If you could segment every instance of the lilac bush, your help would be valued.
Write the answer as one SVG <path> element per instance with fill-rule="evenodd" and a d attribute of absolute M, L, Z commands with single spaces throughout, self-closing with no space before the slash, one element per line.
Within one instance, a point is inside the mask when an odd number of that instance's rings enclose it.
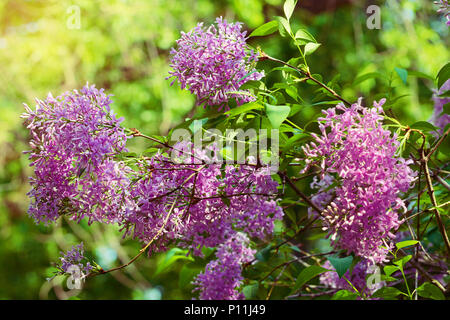
<path fill-rule="evenodd" d="M 29 214 L 38 223 L 50 224 L 64 215 L 72 220 L 114 224 L 127 236 L 137 239 L 143 247 L 128 263 L 106 270 L 85 258 L 83 244 L 75 246 L 61 257 L 57 274 L 66 274 L 72 264 L 91 277 L 124 269 L 145 253 L 151 256 L 177 246 L 196 269 L 200 260 L 207 266 L 192 279 L 190 290 L 201 299 L 219 299 L 270 298 L 274 293 L 277 298 L 315 297 L 343 290 L 357 290 L 361 299 L 385 297 L 440 297 L 446 292 L 442 249 L 450 250 L 444 217 L 448 187 L 446 180 L 448 162 L 443 141 L 449 135 L 446 92 L 449 88 L 448 65 L 443 67 L 436 78 L 441 87 L 433 96 L 435 110 L 431 120 L 439 130 L 423 120 L 411 125 L 402 124 L 392 111 L 392 91 L 371 107 L 362 106 L 362 98 L 352 104 L 310 69 L 307 57 L 319 46 L 304 28 L 293 33 L 289 22 L 296 2 L 288 1 L 284 7 L 286 18 L 264 24 L 253 32 L 260 37 L 279 30 L 282 35 L 290 36 L 301 56 L 286 62 L 249 48 L 243 25 L 216 18 L 216 24 L 206 27 L 201 23 L 188 33 L 183 33 L 170 54 L 171 77 L 196 96 L 198 104 L 213 107 L 206 113 L 182 123 L 164 138 L 145 135 L 135 128 L 124 128 L 112 110 L 112 100 L 103 90 L 90 86 L 38 101 L 35 110 L 27 106 L 23 117 L 30 136 L 29 160 L 34 171 L 31 184 Z M 221 144 L 173 140 L 175 130 L 190 127 L 193 120 L 200 120 L 209 129 L 259 129 L 259 133 L 241 144 L 245 162 L 223 161 Z M 265 74 L 255 68 L 260 59 L 283 66 L 270 71 L 283 71 L 281 82 L 261 84 L 248 81 L 261 79 Z M 318 99 L 313 105 L 338 104 L 322 111 L 323 116 L 299 119 L 296 115 L 309 101 Z M 383 297 L 386 282 L 380 282 L 369 288 L 367 278 L 372 267 L 383 268 L 385 281 L 396 281 Z M 131 137 L 145 139 L 152 147 L 139 154 L 130 154 L 125 146 Z M 298 84 L 316 86 L 317 97 L 299 97 Z M 267 154 L 276 157 L 280 165 L 275 171 L 262 160 Z M 246 152 L 256 140 L 260 154 L 246 156 Z M 326 258 L 332 254 L 341 265 L 338 273 Z M 278 139 L 267 148 L 268 131 Z M 206 262 L 205 252 L 215 252 L 215 259 Z M 226 132 L 217 135 L 228 142 L 233 139 Z M 323 244 L 333 249 L 323 253 Z M 318 130 L 312 129 L 312 123 L 318 123 Z M 425 233 L 429 243 L 423 247 Z M 430 248 L 434 249 L 433 256 L 426 251 Z M 257 290 L 244 290 L 248 286 Z"/>

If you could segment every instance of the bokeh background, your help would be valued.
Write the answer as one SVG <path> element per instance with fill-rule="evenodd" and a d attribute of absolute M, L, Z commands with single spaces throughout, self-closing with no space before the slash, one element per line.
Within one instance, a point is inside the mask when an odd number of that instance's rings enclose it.
<path fill-rule="evenodd" d="M 88 254 L 105 268 L 125 263 L 139 251 L 139 243 L 131 239 L 123 239 L 120 232 L 113 226 L 77 224 L 63 219 L 53 226 L 36 225 L 27 214 L 28 177 L 31 173 L 26 155 L 21 152 L 27 149 L 27 135 L 20 118 L 24 103 L 34 107 L 34 97 L 43 98 L 51 91 L 54 95 L 82 86 L 88 82 L 104 88 L 114 96 L 114 111 L 125 118 L 124 126 L 135 127 L 148 134 L 163 134 L 195 111 L 195 98 L 166 79 L 169 69 L 169 52 L 182 30 L 188 31 L 199 22 L 211 23 L 218 16 L 241 21 L 249 31 L 283 13 L 281 0 L 167 0 L 48 0 L 0 0 L 0 299 L 66 299 L 71 297 L 61 276 L 46 282 L 54 269 L 50 263 L 58 261 L 59 253 L 83 240 Z M 311 58 L 310 66 L 314 72 L 324 75 L 326 81 L 337 80 L 346 99 L 353 100 L 363 95 L 367 102 L 389 95 L 400 97 L 392 106 L 392 112 L 409 124 L 430 118 L 433 109 L 431 98 L 434 82 L 426 77 L 409 76 L 405 85 L 397 75 L 395 67 L 432 76 L 449 60 L 448 40 L 449 30 L 432 0 L 378 1 L 300 0 L 291 20 L 293 25 L 306 27 L 322 45 Z M 147 258 L 142 258 L 122 272 L 117 272 L 90 279 L 76 298 L 87 299 L 190 299 L 192 287 L 189 283 L 193 276 L 201 270 L 202 262 L 188 261 L 176 249 Z M 250 44 L 260 46 L 271 55 L 286 60 L 295 55 L 295 49 L 287 39 L 275 34 L 267 37 L 251 39 Z M 366 9 L 371 3 L 381 7 L 381 28 L 371 30 L 366 27 Z M 363 80 L 359 76 L 377 71 L 385 77 Z M 80 11 L 80 28 L 73 28 L 73 14 Z M 306 90 L 299 94 L 307 100 L 313 98 L 315 93 Z M 386 92 L 389 82 L 395 82 L 395 92 Z M 320 112 L 320 109 L 305 108 L 304 112 Z M 133 143 L 132 148 L 142 147 Z"/>

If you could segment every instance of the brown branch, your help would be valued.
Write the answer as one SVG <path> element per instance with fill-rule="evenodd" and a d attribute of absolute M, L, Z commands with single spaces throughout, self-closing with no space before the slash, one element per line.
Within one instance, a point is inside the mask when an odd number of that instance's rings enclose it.
<path fill-rule="evenodd" d="M 428 159 L 424 157 L 424 153 L 422 153 L 423 167 L 425 175 L 429 195 L 434 208 L 433 207 L 438 227 L 439 229 L 444 241 L 447 251 L 447 253 L 450 257 L 450 241 L 446 232 L 445 226 L 443 222 L 440 214 L 438 208 L 438 204 L 435 195 L 434 190 L 429 171 L 428 164 Z"/>
<path fill-rule="evenodd" d="M 443 141 L 449 134 L 450 132 L 450 127 L 440 138 L 433 147 L 427 155 L 427 159 L 429 159 L 431 156 L 437 149 Z"/>
<path fill-rule="evenodd" d="M 279 172 L 280 177 L 284 178 L 295 192 L 313 209 L 321 216 L 323 217 L 322 212 L 322 210 L 318 207 L 304 194 L 298 188 L 292 180 L 283 172 Z"/>

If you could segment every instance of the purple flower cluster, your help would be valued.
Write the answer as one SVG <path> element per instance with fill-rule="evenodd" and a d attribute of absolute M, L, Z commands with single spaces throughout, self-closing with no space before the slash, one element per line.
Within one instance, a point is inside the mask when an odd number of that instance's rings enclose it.
<path fill-rule="evenodd" d="M 362 260 L 356 264 L 351 272 L 348 270 L 340 279 L 337 272 L 333 271 L 326 272 L 322 274 L 319 279 L 322 284 L 330 288 L 342 290 L 348 290 L 354 293 L 354 290 L 348 281 L 357 289 L 359 293 L 364 295 L 369 296 L 374 292 L 386 284 L 384 282 L 374 283 L 370 289 L 367 285 L 367 281 L 366 277 L 371 274 L 371 267 L 374 264 L 370 261 L 365 259 L 366 260 Z M 328 260 L 321 267 L 331 270 L 335 270 L 335 269 Z"/>
<path fill-rule="evenodd" d="M 434 125 L 441 129 L 437 133 L 442 134 L 444 129 L 446 125 L 450 123 L 450 115 L 443 112 L 443 108 L 445 104 L 450 103 L 450 97 L 438 97 L 442 94 L 450 89 L 450 80 L 447 80 L 441 87 L 440 89 L 435 91 L 433 95 L 434 107 L 434 111 L 432 116 L 430 120 Z"/>
<path fill-rule="evenodd" d="M 84 255 L 84 246 L 82 242 L 78 245 L 73 246 L 70 250 L 65 253 L 63 252 L 59 253 L 63 256 L 60 259 L 60 264 L 58 267 L 60 270 L 61 275 L 65 273 L 70 273 L 72 268 L 76 267 L 81 272 L 87 275 L 93 268 L 91 264 L 87 260 Z"/>
<path fill-rule="evenodd" d="M 222 244 L 218 248 L 216 254 L 217 259 L 210 261 L 207 265 L 204 273 L 200 273 L 196 278 L 193 283 L 195 287 L 194 291 L 200 291 L 200 299 L 205 300 L 238 300 L 246 298 L 238 289 L 242 283 L 243 278 L 241 274 L 242 268 L 242 264 L 248 263 L 252 261 L 256 252 L 248 247 L 249 243 L 249 238 L 244 234 L 239 232 L 231 236 Z"/>
<path fill-rule="evenodd" d="M 113 160 L 114 156 L 125 149 L 127 138 L 124 131 L 120 126 L 121 119 L 117 119 L 110 108 L 111 101 L 108 95 L 92 86 L 86 86 L 79 91 L 67 92 L 54 99 L 50 93 L 45 101 L 38 100 L 35 112 L 25 105 L 27 113 L 23 114 L 31 136 L 29 158 L 34 169 L 35 176 L 30 179 L 32 189 L 28 194 L 32 200 L 28 213 L 38 222 L 53 222 L 64 213 L 74 219 L 80 219 L 86 216 L 92 221 L 114 220 L 111 213 L 117 211 L 117 202 L 118 194 L 128 182 L 122 171 L 122 165 Z"/>
<path fill-rule="evenodd" d="M 249 80 L 259 80 L 264 76 L 264 72 L 258 72 L 254 67 L 258 59 L 257 54 L 247 49 L 245 32 L 241 31 L 242 23 L 229 23 L 220 17 L 216 19 L 216 25 L 205 28 L 201 22 L 194 29 L 187 33 L 182 32 L 182 36 L 177 42 L 178 49 L 171 48 L 171 65 L 174 70 L 169 73 L 180 82 L 182 89 L 187 88 L 198 97 L 198 103 L 212 106 L 216 105 L 221 107 L 227 103 L 230 98 L 234 98 L 238 105 L 256 100 L 248 91 L 238 89 Z"/>
<path fill-rule="evenodd" d="M 136 202 L 133 208 L 129 207 L 123 215 L 126 232 L 135 236 L 145 243 L 155 240 L 150 247 L 153 251 L 164 250 L 168 244 L 175 243 L 182 247 L 189 248 L 194 255 L 202 256 L 202 247 L 219 247 L 216 260 L 209 263 L 204 274 L 199 275 L 196 283 L 201 299 L 235 299 L 243 297 L 236 290 L 241 280 L 240 271 L 241 263 L 247 262 L 253 251 L 245 246 L 248 242 L 247 236 L 262 239 L 273 233 L 274 220 L 283 218 L 283 211 L 276 203 L 277 189 L 277 182 L 273 181 L 269 173 L 271 168 L 259 168 L 250 164 L 235 165 L 215 163 L 202 151 L 179 143 L 174 146 L 174 150 L 182 150 L 189 153 L 182 163 L 174 160 L 174 156 L 169 157 L 159 154 L 139 164 L 140 168 L 133 179 L 130 196 Z M 212 153 L 217 154 L 215 147 L 211 147 Z M 201 160 L 203 164 L 197 164 L 195 160 Z"/>
<path fill-rule="evenodd" d="M 168 157 L 158 153 L 152 158 L 140 163 L 131 187 L 130 195 L 136 206 L 127 208 L 123 215 L 125 229 L 146 244 L 157 236 L 158 240 L 152 248 L 156 250 L 164 249 L 168 243 L 176 241 L 181 246 L 190 248 L 195 255 L 200 255 L 203 247 L 214 247 L 224 242 L 227 236 L 238 229 L 253 237 L 263 238 L 272 233 L 274 220 L 282 218 L 283 212 L 276 202 L 277 184 L 263 169 L 250 165 L 224 165 L 217 163 L 191 164 L 174 162 Z M 206 160 L 205 155 L 193 149 L 196 158 Z M 177 144 L 173 148 L 177 150 L 186 149 Z"/>
<path fill-rule="evenodd" d="M 89 222 L 95 221 L 119 224 L 127 235 L 132 235 L 145 244 L 152 243 L 150 247 L 152 251 L 166 250 L 168 244 L 174 244 L 191 249 L 192 254 L 201 256 L 203 247 L 223 246 L 218 255 L 218 264 L 225 265 L 231 264 L 226 255 L 227 246 L 235 247 L 248 241 L 247 236 L 262 239 L 273 233 L 274 220 L 282 218 L 283 212 L 277 203 L 277 182 L 272 180 L 269 167 L 259 167 L 250 158 L 248 163 L 236 165 L 219 163 L 217 156 L 220 151 L 214 146 L 200 150 L 184 142 L 176 144 L 167 154 L 159 153 L 150 158 L 142 157 L 134 160 L 133 169 L 116 160 L 118 154 L 123 151 L 128 137 L 110 109 L 111 99 L 100 90 L 86 86 L 80 91 L 68 92 L 57 98 L 49 97 L 44 101 L 39 101 L 35 112 L 26 106 L 28 113 L 23 115 L 31 135 L 30 159 L 35 169 L 35 177 L 31 178 L 30 205 L 29 213 L 38 222 L 52 223 L 63 214 L 75 219 L 89 218 Z M 65 272 L 70 265 L 79 263 L 82 258 L 82 244 L 68 252 L 62 260 L 61 270 Z M 240 281 L 237 272 L 239 265 L 253 251 L 241 248 L 243 259 L 234 258 L 235 284 Z M 210 282 L 202 282 L 205 292 Z M 229 298 L 237 297 L 232 291 Z M 210 153 L 215 155 L 211 160 Z"/>
<path fill-rule="evenodd" d="M 405 205 L 398 195 L 408 190 L 415 179 L 415 174 L 408 166 L 411 162 L 395 155 L 399 143 L 391 133 L 382 127 L 383 100 L 378 103 L 374 102 L 374 108 L 361 107 L 361 98 L 349 108 L 342 104 L 324 111 L 325 117 L 318 118 L 321 137 L 314 134 L 315 142 L 303 147 L 306 157 L 307 168 L 315 163 L 321 165 L 323 183 L 319 185 L 319 195 L 315 196 L 316 204 L 323 209 L 321 217 L 333 245 L 378 263 L 383 262 L 392 243 L 391 239 L 395 237 L 391 231 L 396 230 L 401 223 L 397 214 L 398 209 L 406 210 Z M 334 188 L 327 188 L 334 180 Z M 329 204 L 324 202 L 332 200 Z"/>
<path fill-rule="evenodd" d="M 446 18 L 447 19 L 446 24 L 448 26 L 450 26 L 450 4 L 448 0 L 441 0 L 433 2 L 440 7 L 439 8 L 437 11 L 439 13 L 443 14 Z"/>

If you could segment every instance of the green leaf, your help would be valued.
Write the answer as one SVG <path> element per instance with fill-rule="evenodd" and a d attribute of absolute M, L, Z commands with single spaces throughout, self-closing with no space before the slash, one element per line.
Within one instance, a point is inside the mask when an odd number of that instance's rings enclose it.
<path fill-rule="evenodd" d="M 427 132 L 430 131 L 435 131 L 437 128 L 430 123 L 426 121 L 419 121 L 410 126 L 412 129 L 416 129 Z"/>
<path fill-rule="evenodd" d="M 442 88 L 441 87 L 450 77 L 450 62 L 448 63 L 440 69 L 436 78 L 437 78 L 437 82 L 438 88 Z"/>
<path fill-rule="evenodd" d="M 408 73 L 410 76 L 414 76 L 419 78 L 423 78 L 433 80 L 435 79 L 433 77 L 422 72 L 418 71 L 409 70 Z"/>
<path fill-rule="evenodd" d="M 396 243 L 396 246 L 398 250 L 405 247 L 414 245 L 420 242 L 416 240 L 406 240 L 408 241 L 404 241 Z"/>
<path fill-rule="evenodd" d="M 249 36 L 250 39 L 250 37 L 261 36 L 265 36 L 273 33 L 277 31 L 278 29 L 278 22 L 276 21 L 270 21 L 260 26 L 253 31 Z"/>
<path fill-rule="evenodd" d="M 424 282 L 421 286 L 417 288 L 417 294 L 422 297 L 437 300 L 445 300 L 445 297 L 440 289 L 436 286 L 429 282 Z"/>
<path fill-rule="evenodd" d="M 317 42 L 315 38 L 307 31 L 305 29 L 301 29 L 296 32 L 295 37 L 297 39 L 308 40 L 308 41 L 316 43 Z"/>
<path fill-rule="evenodd" d="M 294 87 L 289 86 L 289 87 L 286 88 L 285 91 L 290 97 L 297 101 L 298 100 L 298 96 L 297 89 Z"/>
<path fill-rule="evenodd" d="M 201 118 L 203 119 L 198 119 L 193 121 L 189 126 L 189 128 L 191 131 L 191 132 L 195 134 L 197 130 L 198 131 L 209 119 L 207 118 Z"/>
<path fill-rule="evenodd" d="M 286 141 L 286 142 L 281 148 L 284 153 L 290 150 L 295 144 L 299 144 L 300 142 L 304 143 L 305 140 L 307 140 L 311 139 L 311 136 L 309 134 L 301 133 L 299 134 L 295 134 Z"/>
<path fill-rule="evenodd" d="M 355 292 L 351 292 L 347 290 L 341 290 L 337 292 L 332 296 L 331 300 L 355 300 L 358 296 L 359 295 Z"/>
<path fill-rule="evenodd" d="M 305 45 L 304 55 L 309 55 L 316 51 L 321 44 L 320 43 L 316 43 L 310 42 Z"/>
<path fill-rule="evenodd" d="M 379 78 L 380 79 L 384 79 L 384 77 L 381 73 L 375 72 L 371 72 L 358 76 L 353 82 L 353 84 L 354 86 L 359 84 L 369 79 Z"/>
<path fill-rule="evenodd" d="M 279 24 L 279 29 L 280 35 L 285 36 L 287 35 L 284 32 L 285 30 L 288 34 L 292 34 L 291 28 L 289 23 L 287 19 L 283 17 L 278 16 L 274 17 L 278 20 Z"/>
<path fill-rule="evenodd" d="M 199 270 L 192 268 L 189 267 L 190 264 L 187 264 L 182 267 L 179 274 L 179 286 L 180 288 L 184 288 L 190 285 L 195 276 L 199 273 Z"/>
<path fill-rule="evenodd" d="M 248 285 L 244 287 L 243 287 L 242 291 L 246 299 L 255 299 L 258 292 L 259 286 L 258 282 L 254 284 Z"/>
<path fill-rule="evenodd" d="M 151 147 L 149 148 L 147 148 L 144 152 L 143 150 L 143 154 L 150 154 L 152 155 L 156 153 L 160 150 L 159 148 Z"/>
<path fill-rule="evenodd" d="M 446 103 L 443 107 L 443 113 L 448 114 L 450 114 L 450 102 Z"/>
<path fill-rule="evenodd" d="M 262 262 L 265 262 L 269 260 L 270 256 L 270 252 L 273 246 L 269 245 L 267 246 L 256 253 L 255 256 L 256 259 Z"/>
<path fill-rule="evenodd" d="M 290 19 L 295 8 L 297 0 L 286 0 L 283 7 L 285 15 L 288 20 Z"/>
<path fill-rule="evenodd" d="M 407 82 L 408 71 L 404 69 L 396 67 L 395 66 L 395 70 L 405 85 Z"/>
<path fill-rule="evenodd" d="M 384 271 L 387 276 L 389 276 L 395 272 L 399 270 L 397 266 L 388 265 L 384 267 Z"/>
<path fill-rule="evenodd" d="M 405 264 L 412 258 L 412 255 L 408 255 L 406 256 L 405 256 L 401 258 L 394 260 L 393 263 L 403 269 Z"/>
<path fill-rule="evenodd" d="M 228 111 L 224 113 L 230 116 L 230 117 L 234 117 L 243 113 L 249 112 L 249 111 L 257 109 L 261 109 L 264 107 L 260 104 L 255 102 L 251 102 L 242 105 L 236 108 L 231 109 Z"/>
<path fill-rule="evenodd" d="M 173 248 L 166 253 L 164 258 L 162 262 L 158 264 L 158 266 L 155 272 L 155 276 L 156 275 L 172 266 L 177 260 L 186 260 L 193 261 L 195 260 L 191 257 L 186 255 L 188 251 L 183 249 L 177 248 Z"/>
<path fill-rule="evenodd" d="M 292 292 L 296 292 L 298 290 L 305 284 L 310 280 L 320 274 L 328 271 L 330 270 L 328 270 L 319 266 L 313 265 L 302 270 L 298 276 L 295 285 Z"/>
<path fill-rule="evenodd" d="M 382 298 L 388 300 L 393 300 L 402 293 L 401 291 L 394 287 L 382 287 L 372 294 L 372 297 L 378 298 Z"/>
<path fill-rule="evenodd" d="M 225 196 L 222 196 L 221 199 L 224 204 L 228 207 L 232 206 L 231 205 L 231 202 L 229 198 Z"/>
<path fill-rule="evenodd" d="M 341 278 L 351 266 L 353 260 L 353 256 L 349 256 L 344 258 L 334 257 L 328 257 L 329 262 L 332 264 L 339 276 L 339 278 Z"/>
<path fill-rule="evenodd" d="M 276 106 L 265 103 L 266 109 L 266 113 L 269 120 L 273 128 L 277 129 L 285 121 L 288 116 L 290 112 L 290 107 L 285 105 L 281 106 Z"/>

